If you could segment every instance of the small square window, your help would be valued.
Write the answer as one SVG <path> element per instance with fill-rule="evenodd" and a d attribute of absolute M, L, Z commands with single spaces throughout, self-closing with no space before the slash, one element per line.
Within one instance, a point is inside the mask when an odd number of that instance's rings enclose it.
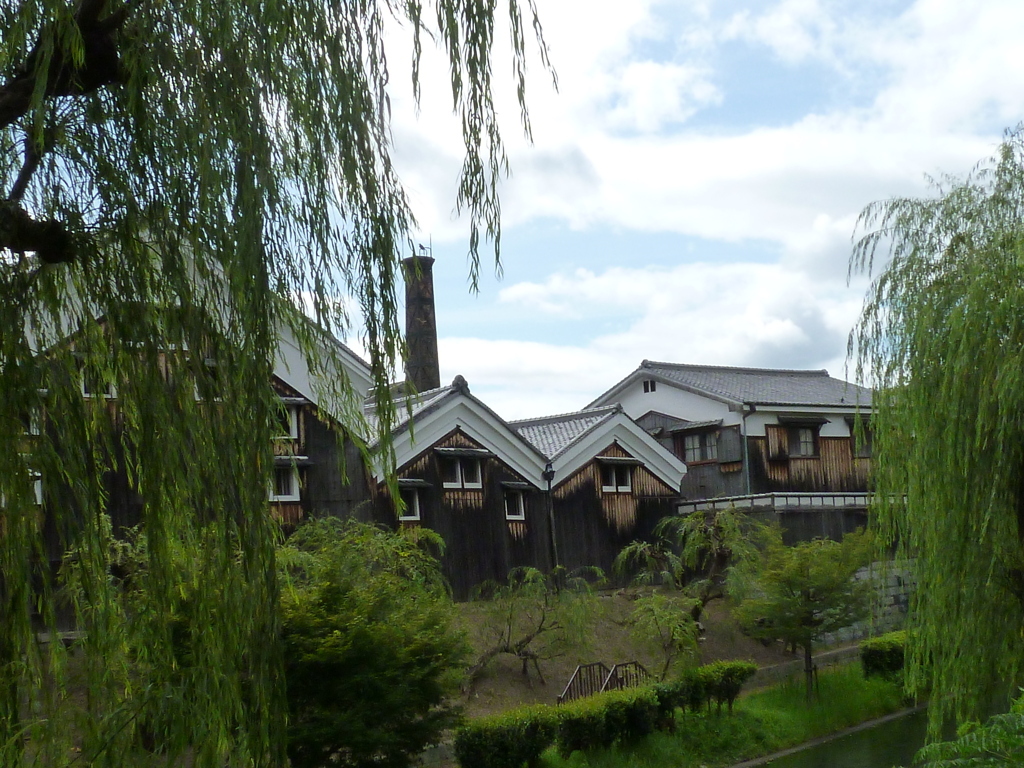
<path fill-rule="evenodd" d="M 643 381 L 643 389 L 644 393 L 652 393 L 656 391 L 656 380 L 651 379 L 647 379 Z"/>
<path fill-rule="evenodd" d="M 420 489 L 413 487 L 405 487 L 399 489 L 400 495 L 404 508 L 399 514 L 398 519 L 401 521 L 417 521 L 421 520 L 421 510 Z"/>
<path fill-rule="evenodd" d="M 472 457 L 443 457 L 440 462 L 443 488 L 460 488 L 475 489 L 482 488 L 482 469 L 480 460 Z"/>
<path fill-rule="evenodd" d="M 294 405 L 281 405 L 277 413 L 277 420 L 275 428 L 275 437 L 279 439 L 298 439 L 298 406 Z"/>
<path fill-rule="evenodd" d="M 39 409 L 33 408 L 22 414 L 21 419 L 24 435 L 37 436 L 41 434 L 41 417 Z"/>
<path fill-rule="evenodd" d="M 97 373 L 87 367 L 83 367 L 81 371 L 80 384 L 82 395 L 87 398 L 99 397 L 108 398 L 112 398 L 116 396 L 116 390 L 112 383 L 106 380 Z"/>
<path fill-rule="evenodd" d="M 817 444 L 818 432 L 817 428 L 812 426 L 798 426 L 790 429 L 788 434 L 789 444 L 789 456 L 799 458 L 816 457 L 818 454 Z"/>
<path fill-rule="evenodd" d="M 270 501 L 300 501 L 300 486 L 297 466 L 284 465 L 275 467 L 270 494 Z"/>
<path fill-rule="evenodd" d="M 872 458 L 873 431 L 869 426 L 863 426 L 861 434 L 854 433 L 853 439 L 854 443 L 854 456 L 858 458 Z"/>
<path fill-rule="evenodd" d="M 684 462 L 690 463 L 718 460 L 717 432 L 696 433 L 684 435 L 683 441 L 684 455 Z"/>
<path fill-rule="evenodd" d="M 504 495 L 504 503 L 506 520 L 525 520 L 525 493 L 520 490 L 505 490 Z"/>
<path fill-rule="evenodd" d="M 631 482 L 631 467 L 627 465 L 606 463 L 601 465 L 602 487 L 602 492 L 615 493 L 629 493 L 632 491 Z"/>
<path fill-rule="evenodd" d="M 468 458 L 460 461 L 463 475 L 463 485 L 467 488 L 478 488 L 482 487 L 481 462 L 477 459 Z"/>

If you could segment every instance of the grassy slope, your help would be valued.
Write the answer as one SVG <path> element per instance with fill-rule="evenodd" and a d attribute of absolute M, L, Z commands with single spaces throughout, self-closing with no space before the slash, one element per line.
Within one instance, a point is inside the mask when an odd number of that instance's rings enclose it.
<path fill-rule="evenodd" d="M 626 623 L 633 603 L 628 594 L 608 593 L 601 597 L 602 610 L 587 644 L 559 658 L 541 663 L 541 670 L 546 682 L 542 684 L 531 668 L 527 676 L 523 675 L 519 661 L 509 656 L 495 658 L 464 701 L 467 717 L 473 717 L 494 714 L 519 705 L 538 703 L 553 704 L 578 665 L 600 660 L 610 666 L 615 663 L 637 660 L 653 673 L 662 667 L 655 649 L 633 638 Z M 732 620 L 724 603 L 715 602 L 704 616 L 705 634 L 696 664 L 722 659 L 752 660 L 760 666 L 768 666 L 793 660 L 796 656 L 786 653 L 780 643 L 766 646 L 743 635 Z M 463 625 L 467 631 L 475 653 L 480 654 L 492 641 L 481 621 L 479 607 L 470 602 L 459 606 Z"/>

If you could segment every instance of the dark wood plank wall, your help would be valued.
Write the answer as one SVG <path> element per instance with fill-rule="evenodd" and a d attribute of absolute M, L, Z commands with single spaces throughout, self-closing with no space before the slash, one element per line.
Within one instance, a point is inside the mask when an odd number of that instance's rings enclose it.
<path fill-rule="evenodd" d="M 302 454 L 308 457 L 310 464 L 299 471 L 303 481 L 303 507 L 307 514 L 352 517 L 363 520 L 370 519 L 369 503 L 370 493 L 366 470 L 358 449 L 344 431 L 321 418 L 316 408 L 310 404 L 300 410 L 300 435 L 303 439 Z"/>
<path fill-rule="evenodd" d="M 525 497 L 525 521 L 510 521 L 505 518 L 503 482 L 526 482 L 524 478 L 494 456 L 482 461 L 482 489 L 444 489 L 436 448 L 483 448 L 458 429 L 427 449 L 412 461 L 398 470 L 399 478 L 426 480 L 431 486 L 420 489 L 421 519 L 419 523 L 437 532 L 446 542 L 442 565 L 457 600 L 469 598 L 475 587 L 486 581 L 504 581 L 511 569 L 522 566 L 534 566 L 546 571 L 550 569 L 550 541 L 547 518 L 546 494 L 539 490 L 527 491 Z M 379 522 L 395 526 L 397 522 L 394 505 L 386 489 L 382 486 L 376 495 L 376 516 Z"/>
<path fill-rule="evenodd" d="M 594 459 L 553 490 L 553 498 L 556 534 L 560 561 L 569 571 L 590 566 L 599 567 L 609 579 L 613 578 L 612 563 L 622 548 L 634 540 L 648 538 L 660 518 L 674 513 L 676 492 L 641 465 L 634 467 L 632 475 L 632 493 L 602 493 L 601 488 L 601 464 Z M 628 453 L 614 443 L 598 455 L 628 457 Z"/>
<path fill-rule="evenodd" d="M 789 457 L 787 431 L 784 426 L 767 425 L 765 437 L 747 437 L 750 472 L 749 493 L 788 492 L 846 492 L 865 493 L 869 487 L 870 458 L 855 457 L 852 437 L 820 437 L 818 441 L 819 456 L 813 457 Z M 682 499 L 689 500 L 745 495 L 749 492 L 742 462 L 690 462 L 681 490 Z M 684 459 L 681 444 L 677 448 L 677 456 Z"/>
<path fill-rule="evenodd" d="M 765 437 L 748 437 L 748 447 L 751 471 L 751 492 L 758 493 L 783 491 L 804 492 L 867 492 L 871 459 L 854 457 L 852 437 L 819 437 L 819 456 L 811 458 L 788 457 L 786 427 L 767 425 Z"/>

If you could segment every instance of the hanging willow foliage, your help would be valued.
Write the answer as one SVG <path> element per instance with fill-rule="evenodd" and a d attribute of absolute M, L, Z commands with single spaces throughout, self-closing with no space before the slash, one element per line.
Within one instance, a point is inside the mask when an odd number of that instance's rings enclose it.
<path fill-rule="evenodd" d="M 912 630 L 911 684 L 919 690 L 931 685 L 933 726 L 947 713 L 966 719 L 984 712 L 996 687 L 1019 684 L 1024 654 L 1024 138 L 1019 131 L 1007 135 L 997 156 L 963 180 L 944 179 L 935 183 L 937 196 L 930 199 L 896 199 L 867 207 L 859 222 L 868 232 L 855 246 L 851 270 L 870 270 L 878 252 L 887 252 L 892 259 L 874 281 L 850 343 L 861 372 L 874 376 L 874 475 L 878 516 L 883 535 L 911 560 L 918 584 L 910 615 Z"/>
<path fill-rule="evenodd" d="M 269 384 L 280 334 L 297 338 L 329 413 L 360 435 L 360 414 L 330 334 L 348 328 L 343 296 L 358 298 L 377 387 L 385 387 L 401 346 L 395 308 L 399 253 L 410 243 L 411 213 L 390 159 L 385 26 L 394 15 L 414 41 L 413 80 L 418 81 L 421 40 L 429 36 L 447 53 L 454 109 L 461 119 L 466 156 L 457 206 L 470 214 L 473 279 L 482 240 L 499 236 L 497 182 L 507 167 L 492 101 L 491 55 L 496 9 L 492 0 L 267 0 L 258 3 L 157 0 L 0 0 L 0 455 L 0 765 L 282 765 L 284 732 L 274 557 L 276 524 L 269 518 L 267 496 L 276 401 Z M 104 516 L 128 508 L 139 519 L 148 564 L 127 585 L 114 557 L 121 520 Z M 525 19 L 535 29 L 543 65 L 548 66 L 532 0 L 509 0 L 511 43 L 520 104 L 524 94 Z M 79 635 L 70 655 L 53 634 L 72 623 Z M 391 414 L 383 412 L 378 436 L 386 446 Z"/>

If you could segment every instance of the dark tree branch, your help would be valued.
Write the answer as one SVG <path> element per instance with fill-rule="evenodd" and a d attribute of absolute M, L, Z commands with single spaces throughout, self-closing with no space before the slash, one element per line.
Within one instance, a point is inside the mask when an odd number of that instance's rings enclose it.
<path fill-rule="evenodd" d="M 23 209 L 14 202 L 8 201 L 0 204 L 0 247 L 4 247 L 18 253 L 35 252 L 39 259 L 46 263 L 54 264 L 72 261 L 75 255 L 71 236 L 62 223 L 55 220 L 41 221 L 34 219 Z"/>
<path fill-rule="evenodd" d="M 32 176 L 38 167 L 43 156 L 52 146 L 52 135 L 46 135 L 42 148 L 30 137 L 26 137 L 25 156 L 23 166 L 11 190 L 8 200 L 12 202 L 20 202 L 26 191 Z"/>
<path fill-rule="evenodd" d="M 46 77 L 45 96 L 50 97 L 83 95 L 122 81 L 123 76 L 116 38 L 118 32 L 123 26 L 131 6 L 127 3 L 102 19 L 108 0 L 82 0 L 74 16 L 84 43 L 84 60 L 81 66 L 76 66 L 61 48 L 54 50 L 46 72 L 41 74 L 37 65 L 42 41 L 37 42 L 20 72 L 0 88 L 0 129 L 11 125 L 28 111 L 38 77 L 42 74 Z"/>

